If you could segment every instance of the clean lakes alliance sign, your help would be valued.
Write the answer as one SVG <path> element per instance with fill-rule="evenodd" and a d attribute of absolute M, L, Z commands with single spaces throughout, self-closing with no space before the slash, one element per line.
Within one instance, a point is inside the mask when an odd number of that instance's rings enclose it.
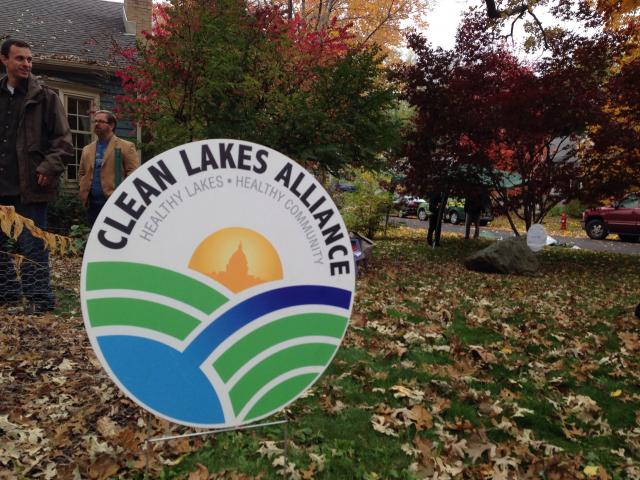
<path fill-rule="evenodd" d="M 196 427 L 229 427 L 253 422 L 277 412 L 297 398 L 319 378 L 333 358 L 345 334 L 352 307 L 355 282 L 353 256 L 348 232 L 331 197 L 310 173 L 289 158 L 267 147 L 238 140 L 205 140 L 176 147 L 145 163 L 121 184 L 108 201 L 94 225 L 86 249 L 82 268 L 81 301 L 85 324 L 93 348 L 110 377 L 131 398 L 145 409 L 173 422 Z"/>

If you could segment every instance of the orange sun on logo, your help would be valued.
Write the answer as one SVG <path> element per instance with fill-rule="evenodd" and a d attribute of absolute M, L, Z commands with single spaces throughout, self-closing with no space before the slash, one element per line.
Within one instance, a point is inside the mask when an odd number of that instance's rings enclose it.
<path fill-rule="evenodd" d="M 283 275 L 282 265 L 278 254 L 275 249 L 265 237 L 250 229 L 238 227 L 232 227 L 220 230 L 210 235 L 201 242 L 194 252 L 189 262 L 189 268 L 208 276 L 227 287 L 232 292 L 236 293 L 259 284 L 282 279 Z"/>

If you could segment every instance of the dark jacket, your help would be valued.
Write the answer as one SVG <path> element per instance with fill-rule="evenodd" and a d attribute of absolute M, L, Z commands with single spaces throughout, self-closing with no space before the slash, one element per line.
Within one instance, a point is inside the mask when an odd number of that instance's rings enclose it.
<path fill-rule="evenodd" d="M 20 186 L 21 201 L 25 203 L 46 202 L 55 199 L 59 177 L 64 172 L 66 163 L 73 153 L 72 141 L 70 129 L 64 109 L 57 95 L 47 87 L 41 86 L 32 74 L 28 80 L 27 91 L 19 120 L 16 141 Z M 37 182 L 37 174 L 53 177 L 54 181 L 46 187 L 39 186 Z"/>
<path fill-rule="evenodd" d="M 464 205 L 464 212 L 470 216 L 475 218 L 479 216 L 483 209 L 483 200 L 480 194 L 476 193 L 472 193 L 466 197 Z"/>
<path fill-rule="evenodd" d="M 441 201 L 442 201 L 442 194 L 440 193 L 432 193 L 429 197 L 429 212 L 433 214 L 437 213 L 439 209 Z"/>

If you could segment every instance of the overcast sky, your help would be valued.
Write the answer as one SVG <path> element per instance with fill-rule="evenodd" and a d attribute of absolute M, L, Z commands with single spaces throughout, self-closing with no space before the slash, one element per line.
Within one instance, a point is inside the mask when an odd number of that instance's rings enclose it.
<path fill-rule="evenodd" d="M 462 12 L 468 8 L 468 6 L 478 3 L 478 0 L 437 0 L 434 7 L 428 14 L 427 19 L 429 23 L 429 27 L 426 32 L 428 38 L 435 46 L 439 46 L 446 49 L 452 48 L 454 44 L 456 31 Z"/>

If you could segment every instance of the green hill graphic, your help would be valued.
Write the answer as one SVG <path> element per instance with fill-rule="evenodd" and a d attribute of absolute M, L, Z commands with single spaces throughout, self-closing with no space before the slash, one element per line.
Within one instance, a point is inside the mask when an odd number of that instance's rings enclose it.
<path fill-rule="evenodd" d="M 208 285 L 183 274 L 167 269 L 146 264 L 127 262 L 92 262 L 87 265 L 87 292 L 94 292 L 102 290 L 128 290 L 153 294 L 178 301 L 197 309 L 204 314 L 209 315 L 227 301 L 226 297 Z M 91 325 L 96 327 L 103 326 L 127 326 L 144 328 L 162 333 L 182 340 L 201 323 L 198 319 L 178 309 L 143 299 L 115 297 L 88 299 L 87 305 Z"/>

